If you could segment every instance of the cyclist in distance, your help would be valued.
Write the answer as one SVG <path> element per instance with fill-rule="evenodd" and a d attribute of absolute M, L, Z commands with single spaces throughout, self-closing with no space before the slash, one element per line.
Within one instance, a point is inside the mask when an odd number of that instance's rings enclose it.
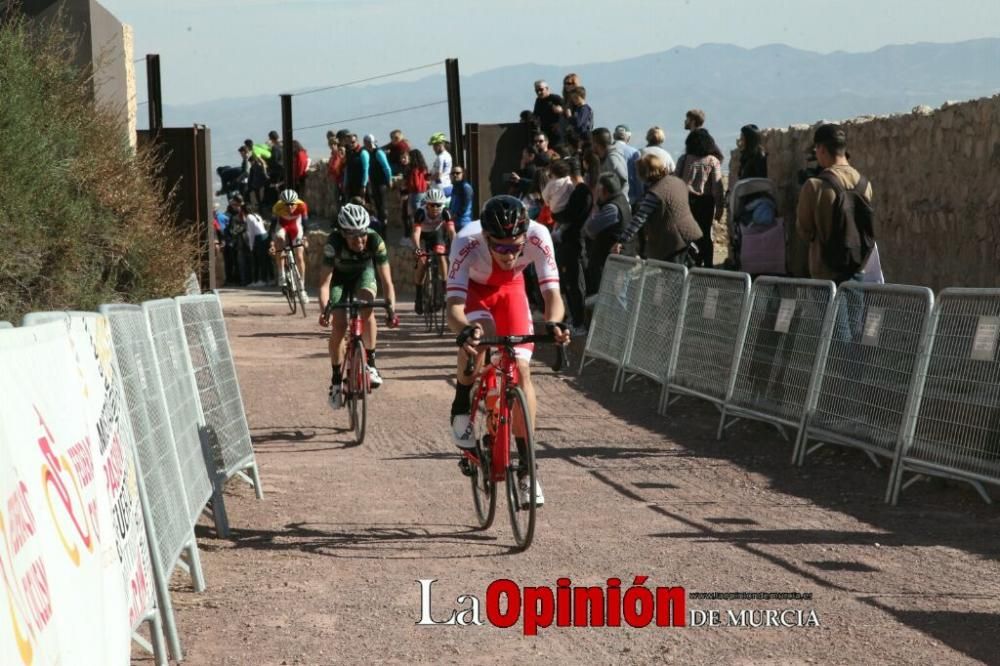
<path fill-rule="evenodd" d="M 345 302 L 350 292 L 359 300 L 374 300 L 377 293 L 376 270 L 386 292 L 386 299 L 390 305 L 386 324 L 391 328 L 399 327 L 399 319 L 394 310 L 395 296 L 386 245 L 378 233 L 369 228 L 370 216 L 365 207 L 355 204 L 347 204 L 340 209 L 337 221 L 338 229 L 331 233 L 325 246 L 319 293 L 321 312 L 319 324 L 325 328 L 332 323 L 329 350 L 332 372 L 329 400 L 332 408 L 342 407 L 341 382 L 341 366 L 344 355 L 344 340 L 347 329 L 347 315 L 345 310 L 336 310 L 328 318 L 325 307 L 331 301 L 336 304 Z M 376 367 L 377 322 L 372 307 L 360 310 L 364 323 L 363 340 L 368 359 L 369 382 L 373 389 L 384 383 Z"/>
<path fill-rule="evenodd" d="M 480 218 L 465 227 L 452 245 L 447 288 L 448 321 L 459 346 L 455 397 L 451 408 L 451 426 L 456 445 L 464 450 L 475 447 L 470 419 L 472 383 L 485 358 L 475 347 L 483 337 L 533 334 L 533 325 L 522 273 L 529 264 L 534 266 L 543 298 L 545 327 L 561 345 L 569 344 L 569 328 L 560 323 L 564 317 L 564 306 L 559 287 L 559 277 L 552 240 L 548 228 L 529 219 L 526 208 L 520 200 L 507 194 L 491 198 L 484 204 Z M 515 351 L 521 386 L 525 394 L 531 422 L 535 423 L 536 397 L 529 370 L 533 344 L 516 346 Z M 468 357 L 475 355 L 476 372 L 469 377 L 465 373 Z M 536 488 L 536 505 L 545 503 L 539 484 Z M 526 442 L 515 432 L 518 447 L 522 452 Z"/>
<path fill-rule="evenodd" d="M 447 272 L 446 243 L 452 242 L 456 235 L 454 223 L 450 213 L 446 208 L 447 200 L 441 188 L 430 188 L 421 206 L 415 211 L 411 240 L 417 253 L 425 252 L 430 255 L 436 252 L 442 256 L 437 257 L 440 279 L 444 282 Z M 427 262 L 419 261 L 415 270 L 414 281 L 416 290 L 415 311 L 418 315 L 423 313 L 423 288 L 424 274 L 427 269 Z M 435 308 L 440 308 L 440 304 L 435 304 Z M 433 257 L 428 256 L 428 261 Z"/>
<path fill-rule="evenodd" d="M 305 281 L 304 223 L 308 218 L 308 208 L 305 202 L 299 199 L 297 192 L 291 189 L 285 189 L 279 193 L 279 199 L 272 208 L 272 219 L 276 222 L 278 227 L 274 235 L 270 251 L 271 255 L 276 255 L 278 263 L 278 284 L 285 288 L 285 259 L 283 254 L 285 243 L 290 243 L 294 249 L 295 260 L 301 276 Z M 305 299 L 308 303 L 308 294 Z"/>

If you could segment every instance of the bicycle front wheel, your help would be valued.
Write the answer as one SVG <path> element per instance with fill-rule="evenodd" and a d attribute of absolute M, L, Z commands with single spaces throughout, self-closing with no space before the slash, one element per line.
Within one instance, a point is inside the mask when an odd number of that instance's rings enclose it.
<path fill-rule="evenodd" d="M 495 517 L 496 503 L 496 485 L 491 473 L 492 447 L 487 425 L 488 416 L 481 403 L 472 415 L 474 437 L 477 444 L 476 451 L 480 464 L 476 465 L 470 464 L 472 472 L 470 479 L 475 509 L 480 529 L 486 529 L 491 526 Z"/>
<path fill-rule="evenodd" d="M 366 435 L 367 413 L 368 373 L 364 349 L 361 340 L 355 340 L 352 349 L 351 392 L 353 397 L 352 406 L 352 421 L 357 445 L 363 444 Z"/>
<path fill-rule="evenodd" d="M 294 289 L 294 282 L 288 273 L 286 273 L 282 281 L 281 287 L 287 301 L 291 314 L 295 314 L 297 307 L 297 301 Z"/>
<path fill-rule="evenodd" d="M 443 336 L 445 327 L 445 315 L 444 296 L 442 287 L 442 283 L 439 278 L 436 271 L 432 277 L 433 283 L 433 299 L 435 310 L 435 320 L 434 324 L 438 336 Z"/>
<path fill-rule="evenodd" d="M 519 386 L 509 390 L 506 398 L 511 418 L 509 441 L 494 444 L 508 446 L 510 462 L 506 472 L 506 479 L 508 506 L 512 530 L 517 548 L 522 551 L 528 548 L 532 543 L 536 519 L 536 508 L 537 473 L 535 461 L 533 434 L 525 395 Z M 518 428 L 524 431 L 524 446 L 519 448 L 516 441 L 515 432 Z"/>
<path fill-rule="evenodd" d="M 293 265 L 292 273 L 293 281 L 295 288 L 296 298 L 300 307 L 301 313 L 303 317 L 307 317 L 306 306 L 306 292 L 303 278 L 298 269 L 297 265 Z"/>

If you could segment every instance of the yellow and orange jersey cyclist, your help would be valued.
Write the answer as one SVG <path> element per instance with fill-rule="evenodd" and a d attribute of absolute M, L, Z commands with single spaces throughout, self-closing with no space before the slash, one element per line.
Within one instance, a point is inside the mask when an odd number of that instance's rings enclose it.
<path fill-rule="evenodd" d="M 277 226 L 272 240 L 271 253 L 277 256 L 278 270 L 278 285 L 284 285 L 286 267 L 283 252 L 286 244 L 291 244 L 300 274 L 304 280 L 306 273 L 304 246 L 305 240 L 304 223 L 308 218 L 308 208 L 306 202 L 300 199 L 296 191 L 291 189 L 285 189 L 279 195 L 279 199 L 272 208 L 272 217 Z"/>

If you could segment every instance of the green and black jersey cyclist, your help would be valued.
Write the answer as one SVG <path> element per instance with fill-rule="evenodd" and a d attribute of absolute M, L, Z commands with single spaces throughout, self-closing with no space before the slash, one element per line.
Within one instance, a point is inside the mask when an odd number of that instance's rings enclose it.
<path fill-rule="evenodd" d="M 386 300 L 390 305 L 386 324 L 391 328 L 399 326 L 399 319 L 394 310 L 395 294 L 385 242 L 378 233 L 369 228 L 370 218 L 368 211 L 360 205 L 347 204 L 339 212 L 337 230 L 331 233 L 326 244 L 320 282 L 320 325 L 326 327 L 332 324 L 329 342 L 329 353 L 332 366 L 332 376 L 329 396 L 331 406 L 335 408 L 342 406 L 341 385 L 341 366 L 344 355 L 344 340 L 347 329 L 347 315 L 345 310 L 335 310 L 329 318 L 325 313 L 328 302 L 340 303 L 346 301 L 348 292 L 360 300 L 374 300 L 377 293 L 376 270 L 386 292 Z M 364 322 L 363 340 L 368 358 L 368 369 L 371 388 L 377 388 L 383 383 L 376 366 L 376 349 L 377 323 L 372 307 L 360 311 Z"/>

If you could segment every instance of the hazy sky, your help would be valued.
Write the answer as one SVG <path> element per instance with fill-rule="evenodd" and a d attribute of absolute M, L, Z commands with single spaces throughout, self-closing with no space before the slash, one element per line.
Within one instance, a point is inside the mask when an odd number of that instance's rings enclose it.
<path fill-rule="evenodd" d="M 1000 0 L 840 0 L 835 3 L 782 0 L 530 0 L 98 0 L 135 32 L 135 58 L 154 52 L 161 55 L 162 90 L 165 104 L 185 104 L 227 97 L 280 93 L 348 81 L 457 56 L 463 75 L 523 62 L 562 65 L 620 60 L 679 46 L 696 46 L 710 41 L 749 47 L 778 43 L 820 52 L 873 50 L 886 45 L 924 41 L 945 42 L 1000 36 Z M 142 63 L 137 65 L 139 100 L 145 100 L 145 72 Z"/>

